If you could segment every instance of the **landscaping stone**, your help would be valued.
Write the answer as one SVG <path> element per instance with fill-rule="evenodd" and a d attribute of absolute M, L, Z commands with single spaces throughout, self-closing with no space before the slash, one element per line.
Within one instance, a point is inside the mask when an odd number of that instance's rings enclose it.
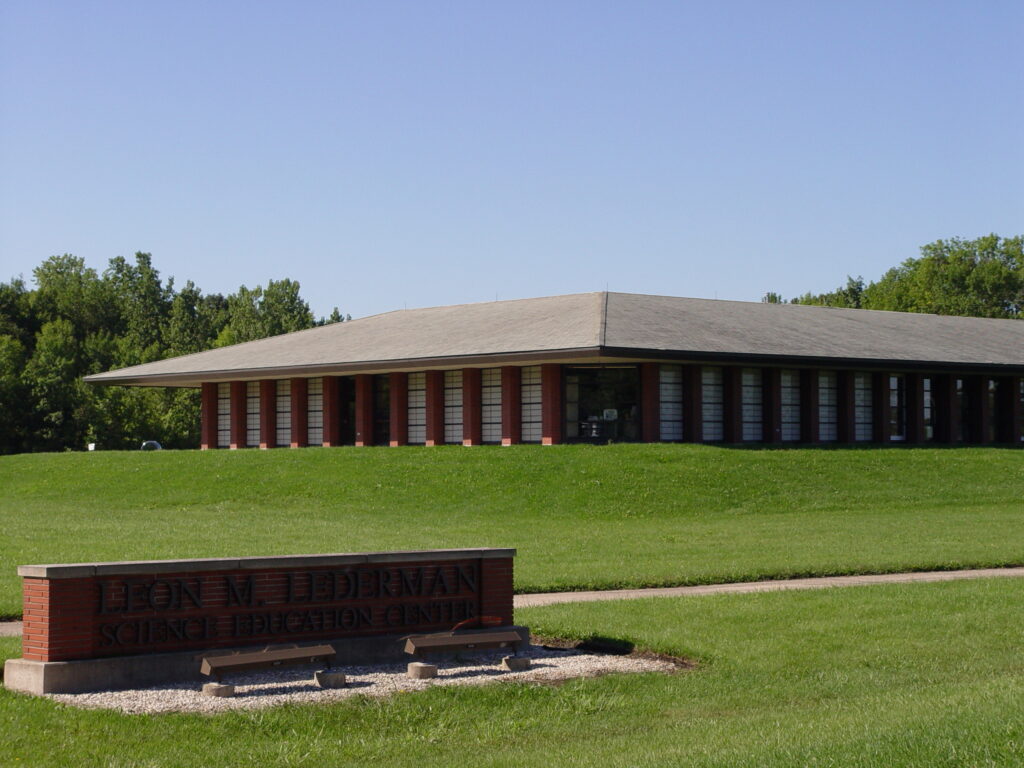
<path fill-rule="evenodd" d="M 347 682 L 345 673 L 338 671 L 334 671 L 325 669 L 316 671 L 314 677 L 317 684 L 322 688 L 344 688 Z"/>
<path fill-rule="evenodd" d="M 438 670 L 437 665 L 421 662 L 413 662 L 408 664 L 407 671 L 407 676 L 411 679 L 418 680 L 436 678 Z"/>
<path fill-rule="evenodd" d="M 502 660 L 502 666 L 509 671 L 518 672 L 527 670 L 530 668 L 531 662 L 530 658 L 523 656 L 505 656 Z"/>
<path fill-rule="evenodd" d="M 230 684 L 224 684 L 211 682 L 203 685 L 202 690 L 203 695 L 212 697 L 223 698 L 233 697 L 235 694 L 235 686 Z"/>

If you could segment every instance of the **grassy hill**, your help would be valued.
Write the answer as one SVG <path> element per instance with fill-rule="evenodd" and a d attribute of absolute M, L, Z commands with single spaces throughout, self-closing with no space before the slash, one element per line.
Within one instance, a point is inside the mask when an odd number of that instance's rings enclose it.
<path fill-rule="evenodd" d="M 1024 452 L 1005 449 L 835 449 L 743 450 L 684 444 L 491 448 L 320 449 L 260 451 L 75 453 L 0 457 L 0 520 L 0 616 L 20 613 L 20 594 L 14 566 L 25 563 L 332 552 L 470 546 L 516 546 L 516 589 L 522 591 L 689 584 L 805 575 L 1024 564 Z"/>

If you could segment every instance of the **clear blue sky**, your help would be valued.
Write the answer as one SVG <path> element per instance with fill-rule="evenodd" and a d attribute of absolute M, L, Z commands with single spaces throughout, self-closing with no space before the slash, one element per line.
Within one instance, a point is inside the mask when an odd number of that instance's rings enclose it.
<path fill-rule="evenodd" d="M 1024 1 L 1006 2 L 456 2 L 64 2 L 5 0 L 0 6 L 0 280 L 24 274 L 49 255 L 72 252 L 100 270 L 111 256 L 149 250 L 163 275 L 193 280 L 206 292 L 227 292 L 282 277 L 297 279 L 317 315 L 337 306 L 355 317 L 398 308 L 606 289 L 757 301 L 769 289 L 788 295 L 835 288 L 850 274 L 874 278 L 937 238 L 1024 233 Z"/>

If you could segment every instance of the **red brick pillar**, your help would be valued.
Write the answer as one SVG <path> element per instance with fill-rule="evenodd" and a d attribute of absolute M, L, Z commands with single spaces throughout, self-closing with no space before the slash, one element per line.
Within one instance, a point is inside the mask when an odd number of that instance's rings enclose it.
<path fill-rule="evenodd" d="M 742 441 L 742 369 L 734 366 L 723 366 L 723 419 L 724 443 L 738 443 Z"/>
<path fill-rule="evenodd" d="M 368 374 L 356 374 L 355 379 L 355 446 L 372 446 L 374 442 L 374 413 L 373 376 Z"/>
<path fill-rule="evenodd" d="M 906 426 L 906 441 L 910 444 L 920 444 L 925 442 L 924 407 L 924 399 L 923 376 L 918 373 L 908 373 L 904 375 Z"/>
<path fill-rule="evenodd" d="M 891 442 L 891 425 L 889 417 L 889 376 L 885 373 L 873 373 L 872 378 L 873 418 L 873 428 L 875 441 L 886 444 Z"/>
<path fill-rule="evenodd" d="M 307 446 L 308 431 L 307 427 L 308 415 L 308 380 L 304 378 L 292 378 L 290 384 L 291 428 L 291 438 L 290 447 L 295 448 Z"/>
<path fill-rule="evenodd" d="M 482 403 L 481 372 L 480 368 L 467 368 L 462 370 L 463 394 L 463 445 L 470 446 L 480 445 L 482 441 Z"/>
<path fill-rule="evenodd" d="M 502 379 L 502 445 L 506 446 L 521 443 L 521 368 L 514 366 L 503 366 L 501 375 Z"/>
<path fill-rule="evenodd" d="M 485 558 L 480 561 L 481 565 L 481 579 L 480 590 L 481 612 L 484 617 L 499 619 L 501 624 L 509 625 L 514 623 L 513 610 L 513 563 L 512 558 Z"/>
<path fill-rule="evenodd" d="M 427 371 L 425 375 L 426 423 L 426 446 L 444 445 L 444 376 L 443 371 Z"/>
<path fill-rule="evenodd" d="M 961 415 L 956 395 L 956 375 L 945 374 L 933 377 L 933 391 L 936 399 L 937 431 L 937 440 L 946 443 L 954 444 L 958 442 Z"/>
<path fill-rule="evenodd" d="M 393 447 L 408 445 L 408 373 L 392 372 L 389 376 L 389 391 L 390 425 L 389 430 L 390 436 L 389 445 Z"/>
<path fill-rule="evenodd" d="M 976 440 L 979 444 L 991 444 L 991 428 L 994 416 L 991 405 L 988 390 L 989 377 L 985 375 L 971 376 L 972 382 L 972 394 L 975 399 L 975 405 L 973 409 L 977 426 Z"/>
<path fill-rule="evenodd" d="M 818 369 L 800 370 L 801 439 L 803 443 L 816 444 L 820 442 L 819 419 L 820 421 L 818 374 Z"/>
<path fill-rule="evenodd" d="M 323 376 L 323 386 L 323 447 L 334 447 L 341 445 L 340 432 L 340 390 L 338 377 L 332 376 Z"/>
<path fill-rule="evenodd" d="M 217 447 L 217 383 L 205 382 L 201 386 L 201 450 L 213 449 Z"/>
<path fill-rule="evenodd" d="M 646 442 L 658 442 L 660 438 L 660 365 L 656 363 L 643 363 L 639 365 L 640 381 L 641 441 Z"/>
<path fill-rule="evenodd" d="M 230 449 L 246 448 L 246 382 L 237 381 L 230 384 Z"/>
<path fill-rule="evenodd" d="M 561 366 L 557 364 L 543 364 L 541 368 L 542 426 L 542 445 L 560 444 L 562 440 L 563 417 L 561 377 Z"/>
<path fill-rule="evenodd" d="M 702 370 L 700 365 L 682 365 L 683 391 L 683 438 L 685 442 L 698 443 L 702 441 L 703 437 L 702 422 L 703 418 L 702 409 L 703 394 L 702 389 Z"/>

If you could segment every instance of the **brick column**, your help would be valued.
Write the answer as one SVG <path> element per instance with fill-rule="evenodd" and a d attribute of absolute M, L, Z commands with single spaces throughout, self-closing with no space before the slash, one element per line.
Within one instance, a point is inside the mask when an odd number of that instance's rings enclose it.
<path fill-rule="evenodd" d="M 549 445 L 562 443 L 563 421 L 562 392 L 561 381 L 561 364 L 543 364 L 541 368 L 542 414 L 542 445 Z"/>
<path fill-rule="evenodd" d="M 514 366 L 505 366 L 501 368 L 502 390 L 501 400 L 502 404 L 502 445 L 506 446 L 521 443 L 521 368 Z"/>
<path fill-rule="evenodd" d="M 291 430 L 291 438 L 290 447 L 294 448 L 305 447 L 308 443 L 308 378 L 291 378 L 290 384 Z"/>
<path fill-rule="evenodd" d="M 801 442 L 817 445 L 820 441 L 819 420 L 820 422 L 819 402 L 818 369 L 800 370 Z"/>
<path fill-rule="evenodd" d="M 907 373 L 904 377 L 906 403 L 906 441 L 910 444 L 920 444 L 925 442 L 924 407 L 924 401 L 923 376 L 918 373 Z"/>
<path fill-rule="evenodd" d="M 851 444 L 855 442 L 856 431 L 855 390 L 855 371 L 844 370 L 837 372 L 837 435 L 838 442 Z"/>
<path fill-rule="evenodd" d="M 512 558 L 485 558 L 480 561 L 480 597 L 482 617 L 499 619 L 501 624 L 508 625 L 513 624 L 513 563 Z"/>
<path fill-rule="evenodd" d="M 340 393 L 338 377 L 325 375 L 322 379 L 323 383 L 323 447 L 334 447 L 341 445 L 340 430 Z"/>
<path fill-rule="evenodd" d="M 723 427 L 725 443 L 738 443 L 742 441 L 742 369 L 734 366 L 726 366 L 722 367 L 723 375 Z"/>
<path fill-rule="evenodd" d="M 355 446 L 370 446 L 374 445 L 373 376 L 368 374 L 356 374 L 355 379 Z"/>
<path fill-rule="evenodd" d="M 480 368 L 467 368 L 462 370 L 463 394 L 463 445 L 472 446 L 482 444 L 482 403 L 481 372 Z"/>
<path fill-rule="evenodd" d="M 700 443 L 703 438 L 702 419 L 702 378 L 701 365 L 682 365 L 683 401 L 683 442 Z"/>
<path fill-rule="evenodd" d="M 408 445 L 408 373 L 392 372 L 389 376 L 389 407 L 390 411 L 389 418 L 390 424 L 389 428 L 390 436 L 389 445 L 393 447 Z"/>
<path fill-rule="evenodd" d="M 957 442 L 961 416 L 956 396 L 956 375 L 945 374 L 933 377 L 933 390 L 936 400 L 937 432 L 936 430 L 937 441 L 953 444 Z"/>
<path fill-rule="evenodd" d="M 442 371 L 427 371 L 425 375 L 426 421 L 426 446 L 435 446 L 444 444 L 444 375 Z"/>
<path fill-rule="evenodd" d="M 267 449 L 275 447 L 276 443 L 276 380 L 261 380 L 260 385 L 260 449 Z"/>
<path fill-rule="evenodd" d="M 763 438 L 764 442 L 773 444 L 781 442 L 781 368 L 764 368 L 762 374 L 763 410 Z"/>
<path fill-rule="evenodd" d="M 643 363 L 639 365 L 640 381 L 641 441 L 646 442 L 658 442 L 660 438 L 660 366 L 656 363 Z"/>
<path fill-rule="evenodd" d="M 891 443 L 891 426 L 889 418 L 889 376 L 884 373 L 872 373 L 873 423 L 874 438 L 877 443 Z"/>
<path fill-rule="evenodd" d="M 217 383 L 205 382 L 201 384 L 201 450 L 213 449 L 217 447 Z"/>
<path fill-rule="evenodd" d="M 1014 376 L 1007 379 L 1007 385 L 1011 388 L 1008 402 L 1009 432 L 1010 441 L 1015 446 L 1021 446 L 1024 439 L 1024 404 L 1022 404 L 1022 384 L 1024 377 Z"/>
<path fill-rule="evenodd" d="M 237 381 L 230 384 L 230 449 L 246 448 L 246 382 Z"/>
<path fill-rule="evenodd" d="M 971 376 L 972 382 L 972 394 L 975 399 L 975 404 L 973 410 L 977 427 L 976 441 L 981 444 L 988 444 L 992 442 L 990 436 L 991 427 L 994 416 L 988 394 L 988 385 L 989 377 L 985 375 Z"/>

